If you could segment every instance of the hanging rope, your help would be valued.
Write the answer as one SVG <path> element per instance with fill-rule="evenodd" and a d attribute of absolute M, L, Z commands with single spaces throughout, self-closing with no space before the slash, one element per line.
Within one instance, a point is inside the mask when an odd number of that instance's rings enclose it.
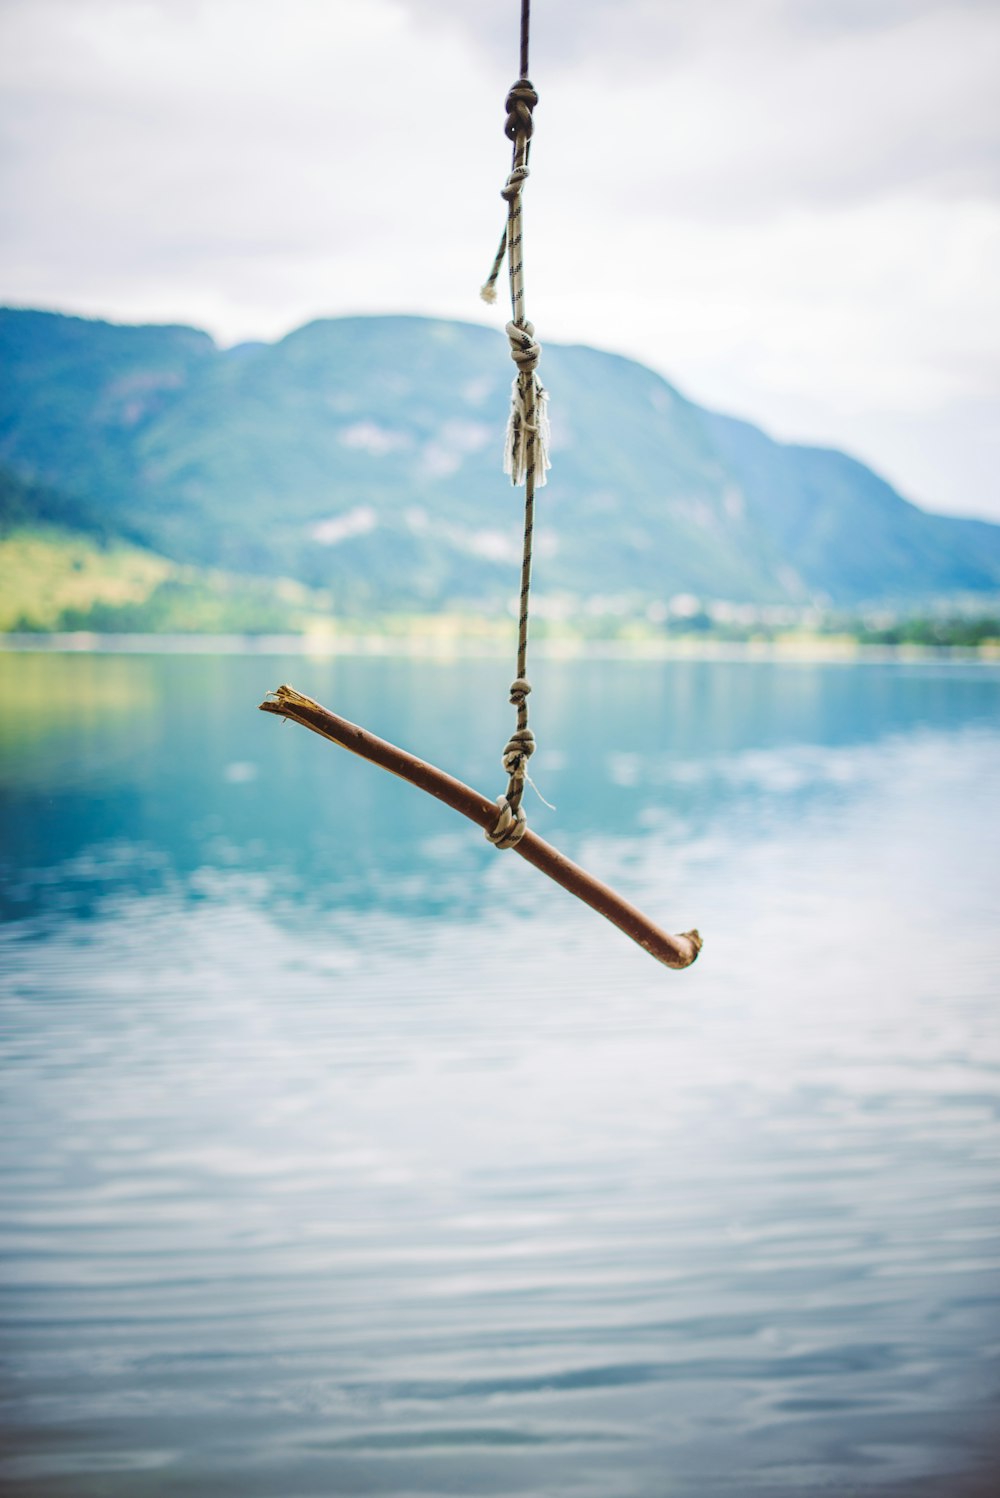
<path fill-rule="evenodd" d="M 508 206 L 507 219 L 493 266 L 480 294 L 487 303 L 496 301 L 496 286 L 505 256 L 508 262 L 512 318 L 505 326 L 516 368 L 505 444 L 504 469 L 514 485 L 525 485 L 524 533 L 519 608 L 516 677 L 510 688 L 510 703 L 516 708 L 516 726 L 502 754 L 502 765 L 509 778 L 506 792 L 497 798 L 498 816 L 495 827 L 484 835 L 499 848 L 515 847 L 527 828 L 522 802 L 528 763 L 536 744 L 528 723 L 527 698 L 532 689 L 527 677 L 527 652 L 535 490 L 545 484 L 545 474 L 550 465 L 547 450 L 549 431 L 546 412 L 547 394 L 538 377 L 537 367 L 541 350 L 525 310 L 524 265 L 522 219 L 522 191 L 529 174 L 528 162 L 533 125 L 533 110 L 539 99 L 527 76 L 530 0 L 521 0 L 521 74 L 507 95 L 505 133 L 513 144 L 512 167 L 501 193 Z"/>

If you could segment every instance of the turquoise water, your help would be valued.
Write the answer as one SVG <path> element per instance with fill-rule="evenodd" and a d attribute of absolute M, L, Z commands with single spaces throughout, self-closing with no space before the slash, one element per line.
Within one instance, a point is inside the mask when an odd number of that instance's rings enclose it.
<path fill-rule="evenodd" d="M 978 666 L 539 662 L 533 673 L 534 779 L 557 811 L 531 800 L 533 826 L 675 931 L 699 925 L 707 946 L 690 972 L 666 972 L 591 912 L 434 801 L 297 728 L 254 711 L 263 693 L 283 679 L 495 795 L 509 722 L 505 663 L 0 655 L 3 902 L 0 1305 L 4 1492 L 72 1498 L 465 1494 L 544 1495 L 989 1494 L 1000 1374 L 1000 931 L 1000 670 Z"/>

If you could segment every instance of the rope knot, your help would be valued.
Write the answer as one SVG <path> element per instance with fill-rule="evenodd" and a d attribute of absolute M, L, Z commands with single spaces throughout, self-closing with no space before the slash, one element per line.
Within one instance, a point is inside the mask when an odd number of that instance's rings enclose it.
<path fill-rule="evenodd" d="M 498 812 L 497 822 L 492 830 L 484 829 L 485 838 L 499 849 L 512 848 L 520 841 L 527 829 L 526 815 L 521 807 L 513 808 L 505 795 L 496 797 Z"/>
<path fill-rule="evenodd" d="M 500 194 L 503 199 L 509 203 L 513 201 L 520 193 L 523 184 L 530 174 L 530 169 L 525 165 L 520 165 L 512 169 Z"/>
<path fill-rule="evenodd" d="M 519 324 L 510 320 L 506 325 L 506 332 L 509 340 L 511 357 L 514 361 L 520 374 L 528 375 L 534 372 L 538 364 L 541 352 L 541 345 L 534 337 L 534 326 L 529 320 Z"/>
<path fill-rule="evenodd" d="M 530 139 L 533 131 L 533 109 L 538 102 L 538 95 L 527 78 L 521 78 L 510 89 L 506 99 L 507 119 L 505 123 L 505 134 L 512 142 L 519 136 Z"/>
<path fill-rule="evenodd" d="M 510 777 L 519 776 L 524 770 L 528 760 L 535 750 L 536 744 L 530 727 L 513 731 L 502 755 L 502 766 Z"/>
<path fill-rule="evenodd" d="M 530 693 L 532 689 L 530 682 L 525 678 L 518 677 L 511 685 L 509 701 L 512 706 L 518 707 L 524 704 L 526 698 Z"/>

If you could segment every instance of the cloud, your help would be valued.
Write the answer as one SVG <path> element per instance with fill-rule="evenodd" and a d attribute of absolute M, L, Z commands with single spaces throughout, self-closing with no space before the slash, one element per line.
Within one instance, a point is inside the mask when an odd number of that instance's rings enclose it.
<path fill-rule="evenodd" d="M 532 69 L 541 94 L 525 218 L 530 309 L 542 336 L 616 348 L 654 364 L 699 398 L 763 422 L 779 435 L 853 448 L 924 502 L 1000 516 L 989 405 L 997 393 L 1000 113 L 993 104 L 1000 51 L 1000 7 L 971 0 L 678 0 L 536 1 Z M 436 0 L 133 0 L 0 0 L 0 194 L 8 221 L 0 270 L 0 299 L 119 317 L 197 321 L 227 340 L 275 335 L 318 314 L 397 310 L 486 319 L 476 297 L 499 233 L 509 148 L 502 135 L 503 96 L 517 69 L 516 7 Z"/>

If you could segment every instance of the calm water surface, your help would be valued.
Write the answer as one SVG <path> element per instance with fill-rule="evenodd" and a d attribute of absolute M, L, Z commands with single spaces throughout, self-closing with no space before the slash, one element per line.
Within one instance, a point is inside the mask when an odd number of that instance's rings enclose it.
<path fill-rule="evenodd" d="M 538 664 L 534 673 L 535 780 L 556 811 L 531 801 L 532 825 L 676 931 L 699 925 L 707 947 L 689 973 L 664 971 L 601 920 L 429 798 L 304 732 L 254 712 L 262 693 L 284 679 L 495 794 L 509 719 L 506 664 L 21 655 L 0 657 L 2 1172 L 0 1303 L 4 1492 L 65 1498 L 318 1498 L 322 1495 L 561 1494 L 649 1498 L 994 1492 L 991 1439 L 1000 1394 L 1000 934 L 1000 671 L 968 665 Z"/>

